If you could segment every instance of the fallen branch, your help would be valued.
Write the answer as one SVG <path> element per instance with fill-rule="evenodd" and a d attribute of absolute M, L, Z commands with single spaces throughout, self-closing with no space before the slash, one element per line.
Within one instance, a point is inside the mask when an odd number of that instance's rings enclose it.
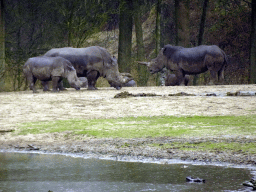
<path fill-rule="evenodd" d="M 0 130 L 0 133 L 11 132 L 15 131 L 13 130 L 15 129 L 7 129 L 5 130 Z"/>

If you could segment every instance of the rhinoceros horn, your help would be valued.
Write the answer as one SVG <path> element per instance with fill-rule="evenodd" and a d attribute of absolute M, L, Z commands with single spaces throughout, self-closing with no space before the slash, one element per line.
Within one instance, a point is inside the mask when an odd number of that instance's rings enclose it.
<path fill-rule="evenodd" d="M 138 64 L 149 66 L 150 62 L 144 62 L 138 61 L 137 60 Z"/>

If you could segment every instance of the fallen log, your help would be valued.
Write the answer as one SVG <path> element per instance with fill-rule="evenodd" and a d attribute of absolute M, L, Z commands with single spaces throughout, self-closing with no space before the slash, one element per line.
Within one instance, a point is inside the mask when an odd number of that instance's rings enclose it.
<path fill-rule="evenodd" d="M 0 128 L 0 133 L 13 132 L 15 130 L 13 129 L 3 129 L 1 130 Z"/>

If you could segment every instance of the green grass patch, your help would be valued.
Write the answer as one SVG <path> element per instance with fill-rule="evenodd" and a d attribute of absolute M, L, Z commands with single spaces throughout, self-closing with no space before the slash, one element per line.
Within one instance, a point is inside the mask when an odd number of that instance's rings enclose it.
<path fill-rule="evenodd" d="M 20 124 L 18 134 L 24 135 L 29 134 L 34 134 L 58 132 L 70 131 L 74 134 L 79 134 L 101 138 L 117 138 L 115 137 L 125 138 L 160 137 L 166 136 L 173 137 L 210 136 L 233 135 L 256 135 L 256 114 L 251 116 L 217 116 L 213 117 L 205 116 L 178 117 L 170 116 L 138 117 L 130 117 L 111 119 L 98 119 L 86 120 L 82 119 L 66 120 L 39 122 L 35 122 Z"/>
<path fill-rule="evenodd" d="M 193 151 L 211 151 L 216 152 L 221 151 L 230 151 L 239 153 L 243 152 L 242 153 L 256 154 L 256 143 L 252 142 L 248 143 L 230 142 L 217 142 L 219 143 L 211 142 L 191 143 L 186 143 L 174 142 L 172 143 L 164 144 L 158 145 L 160 144 L 152 144 L 152 146 L 156 146 L 165 149 L 175 149 Z"/>

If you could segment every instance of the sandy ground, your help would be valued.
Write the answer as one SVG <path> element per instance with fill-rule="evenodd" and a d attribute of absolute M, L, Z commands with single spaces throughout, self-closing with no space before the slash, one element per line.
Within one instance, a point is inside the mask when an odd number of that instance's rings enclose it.
<path fill-rule="evenodd" d="M 84 89 L 77 91 L 73 89 L 57 93 L 45 92 L 34 94 L 30 91 L 0 93 L 0 130 L 17 129 L 19 123 L 38 121 L 64 120 L 78 118 L 82 119 L 105 118 L 123 117 L 130 116 L 149 116 L 172 115 L 176 116 L 197 115 L 245 115 L 256 114 L 256 96 L 226 96 L 227 92 L 235 92 L 239 91 L 256 93 L 256 85 L 218 85 L 220 86 L 156 87 L 122 88 L 120 91 L 113 88 L 99 88 L 99 90 L 91 91 Z M 247 156 L 243 154 L 229 154 L 225 153 L 213 154 L 202 152 L 195 153 L 189 152 L 182 152 L 178 150 L 164 151 L 157 148 L 148 147 L 148 144 L 156 142 L 161 143 L 171 142 L 176 139 L 169 138 L 121 139 L 102 139 L 84 138 L 84 141 L 77 141 L 73 138 L 64 137 L 67 133 L 19 136 L 15 136 L 11 133 L 0 133 L 0 149 L 9 149 L 28 150 L 28 145 L 34 145 L 46 151 L 95 153 L 117 155 L 154 157 L 167 159 L 174 158 L 204 161 L 213 161 L 226 162 L 238 164 L 247 164 L 256 165 L 256 156 Z M 142 97 L 114 98 L 115 95 L 125 91 L 133 94 L 144 93 L 153 93 L 161 96 L 153 97 Z M 239 142 L 256 141 L 255 136 L 249 136 L 246 138 L 236 138 Z M 169 96 L 167 95 L 181 92 L 192 94 L 196 94 L 198 96 Z M 226 138 L 196 138 L 201 141 L 212 139 L 219 141 Z M 120 148 L 124 143 L 128 143 L 130 147 L 124 148 Z M 205 96 L 214 92 L 217 96 Z M 194 138 L 188 138 L 192 141 L 196 139 Z"/>

